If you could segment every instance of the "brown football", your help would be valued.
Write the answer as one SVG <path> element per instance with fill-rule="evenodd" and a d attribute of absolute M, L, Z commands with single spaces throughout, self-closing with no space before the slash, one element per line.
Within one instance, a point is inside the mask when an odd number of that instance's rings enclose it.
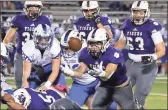
<path fill-rule="evenodd" d="M 68 42 L 69 48 L 74 51 L 75 51 L 75 52 L 80 50 L 82 46 L 82 44 L 81 40 L 77 38 L 71 37 L 69 41 Z"/>

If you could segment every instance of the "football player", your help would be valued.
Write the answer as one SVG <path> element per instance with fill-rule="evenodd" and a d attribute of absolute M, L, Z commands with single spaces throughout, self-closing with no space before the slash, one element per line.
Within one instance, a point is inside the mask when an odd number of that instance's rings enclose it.
<path fill-rule="evenodd" d="M 65 94 L 62 92 L 56 89 L 52 86 L 51 86 L 44 92 L 40 92 L 31 88 L 24 88 L 16 89 L 13 93 L 13 95 L 12 95 L 8 93 L 3 92 L 5 91 L 1 91 L 2 101 L 6 103 L 9 107 L 11 109 L 28 109 L 26 110 L 38 109 L 42 110 L 44 109 L 48 109 L 50 105 L 56 101 L 57 100 L 63 98 L 65 98 Z"/>
<path fill-rule="evenodd" d="M 22 45 L 27 41 L 31 39 L 32 39 L 32 34 L 35 27 L 39 24 L 46 24 L 50 26 L 51 25 L 50 21 L 46 16 L 42 15 L 42 10 L 43 6 L 41 1 L 25 1 L 24 5 L 24 9 L 25 14 L 19 14 L 14 17 L 13 18 L 11 22 L 12 24 L 9 29 L 3 41 L 8 47 L 8 44 L 11 40 L 17 31 L 17 34 L 18 32 L 17 39 L 18 39 L 16 43 L 17 43 L 15 58 L 14 62 L 14 66 L 15 80 L 17 88 L 20 88 L 22 84 L 23 65 L 22 52 Z"/>
<path fill-rule="evenodd" d="M 65 98 L 65 96 L 63 92 L 59 91 L 52 86 L 50 86 L 46 91 L 40 92 L 35 90 L 31 88 L 21 88 L 14 91 L 13 95 L 15 102 L 16 102 L 22 105 L 27 109 L 29 110 L 36 109 L 41 109 L 39 110 L 47 109 L 49 106 L 51 104 L 57 100 L 63 98 Z"/>
<path fill-rule="evenodd" d="M 135 90 L 134 95 L 136 99 L 137 103 L 140 103 L 139 108 L 143 108 L 145 104 L 145 100 L 152 88 L 158 69 L 158 67 L 156 63 L 156 60 L 162 57 L 165 53 L 165 49 L 161 33 L 162 26 L 157 22 L 149 19 L 150 15 L 150 11 L 148 2 L 146 1 L 136 1 L 132 4 L 131 11 L 131 18 L 127 19 L 124 23 L 122 27 L 122 31 L 121 34 L 120 39 L 117 43 L 118 47 L 122 49 L 125 45 L 126 41 L 129 49 L 128 54 L 129 59 L 126 61 L 127 71 L 128 69 L 127 74 L 131 79 L 132 86 L 136 86 Z"/>
<path fill-rule="evenodd" d="M 7 55 L 9 54 L 6 46 L 1 41 L 1 50 L 0 61 L 1 65 L 0 68 L 1 72 L 0 70 L 1 74 L 0 72 L 1 77 L 0 81 L 1 85 L 0 87 L 1 95 L 0 100 L 1 102 L 10 106 L 11 106 L 11 108 L 25 109 L 25 108 L 15 102 L 12 96 L 13 92 L 12 88 L 6 83 L 6 80 L 3 75 L 2 72 L 3 69 L 6 68 L 7 64 L 6 63 L 8 59 L 9 56 Z"/>
<path fill-rule="evenodd" d="M 129 79 L 126 75 L 126 67 L 125 67 L 123 55 L 122 56 L 121 51 L 116 49 L 111 46 L 108 40 L 108 35 L 105 29 L 103 28 L 98 28 L 100 29 L 95 29 L 90 32 L 87 39 L 87 47 L 81 50 L 79 58 L 80 66 L 74 70 L 72 70 L 67 66 L 63 69 L 65 74 L 75 77 L 81 77 L 88 67 L 90 70 L 89 74 L 99 78 L 101 83 L 100 84 L 96 89 L 96 92 L 93 97 L 92 105 L 92 109 L 107 109 L 110 105 L 113 100 L 119 104 L 122 110 L 123 109 L 135 109 L 135 106 L 133 96 L 132 88 Z"/>
<path fill-rule="evenodd" d="M 82 76 L 78 78 L 72 77 L 73 81 L 70 91 L 69 96 L 69 98 L 77 103 L 81 106 L 83 106 L 85 104 L 90 108 L 92 97 L 95 92 L 95 88 L 97 85 L 99 81 L 100 80 L 96 78 L 87 73 L 87 70 Z M 79 52 L 74 52 L 74 51 L 69 49 L 69 45 L 68 43 L 71 37 L 72 38 L 76 38 L 81 40 L 81 38 L 78 31 L 76 30 L 67 30 L 61 37 L 60 43 L 61 45 L 61 61 L 63 68 L 67 65 L 71 68 L 70 69 L 74 70 L 78 68 L 80 64 L 78 60 Z M 80 97 L 77 95 L 75 94 L 79 94 L 80 92 Z"/>
<path fill-rule="evenodd" d="M 23 84 L 22 86 L 26 88 L 29 87 L 34 88 L 34 89 L 38 87 L 41 84 L 46 81 L 46 82 L 42 87 L 41 85 L 41 90 L 45 90 L 53 84 L 59 84 L 67 86 L 66 85 L 65 77 L 61 74 L 59 74 L 60 60 L 60 50 L 61 52 L 60 44 L 56 38 L 54 38 L 53 33 L 50 26 L 46 24 L 40 24 L 34 29 L 33 36 L 33 40 L 30 40 L 26 42 L 23 46 L 22 50 L 23 60 L 23 79 L 22 77 Z"/>
<path fill-rule="evenodd" d="M 74 27 L 79 31 L 81 36 L 82 36 L 82 40 L 84 40 L 84 44 L 87 39 L 88 35 L 90 31 L 96 28 L 102 28 L 106 29 L 109 36 L 109 39 L 112 39 L 114 32 L 112 31 L 114 31 L 112 26 L 111 25 L 111 21 L 108 17 L 100 16 L 100 8 L 98 2 L 99 1 L 83 1 L 82 3 L 81 10 L 83 15 L 84 16 L 79 18 L 75 21 L 74 22 Z"/>

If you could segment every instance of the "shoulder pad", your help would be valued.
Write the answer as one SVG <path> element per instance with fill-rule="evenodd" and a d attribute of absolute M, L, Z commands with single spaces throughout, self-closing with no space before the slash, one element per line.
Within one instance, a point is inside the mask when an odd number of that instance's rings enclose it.
<path fill-rule="evenodd" d="M 162 29 L 161 23 L 160 25 L 158 22 L 151 20 L 150 24 L 151 26 L 150 25 L 151 29 L 151 33 L 155 33 L 155 32 L 163 30 Z"/>

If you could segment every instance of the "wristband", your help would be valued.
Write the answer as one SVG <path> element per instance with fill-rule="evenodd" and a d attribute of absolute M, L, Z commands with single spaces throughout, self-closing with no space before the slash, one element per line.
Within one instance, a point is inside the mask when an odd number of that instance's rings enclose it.
<path fill-rule="evenodd" d="M 157 55 L 155 53 L 153 56 L 154 60 L 157 60 Z"/>
<path fill-rule="evenodd" d="M 49 81 L 48 81 L 43 85 L 46 87 L 50 87 L 52 83 Z"/>
<path fill-rule="evenodd" d="M 75 72 L 71 70 L 70 72 L 69 70 L 70 76 L 72 76 L 73 77 L 75 73 L 73 73 Z"/>
<path fill-rule="evenodd" d="M 98 75 L 101 77 L 105 77 L 106 76 L 106 72 L 104 71 L 103 70 L 101 74 Z"/>

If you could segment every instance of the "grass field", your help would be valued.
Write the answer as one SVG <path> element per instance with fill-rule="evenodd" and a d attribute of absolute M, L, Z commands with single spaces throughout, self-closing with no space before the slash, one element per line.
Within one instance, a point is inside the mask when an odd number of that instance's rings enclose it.
<path fill-rule="evenodd" d="M 157 78 L 150 94 L 147 98 L 146 103 L 147 110 L 148 109 L 167 109 L 167 77 L 165 80 L 165 77 L 161 78 L 163 77 L 158 77 L 160 78 Z M 13 79 L 9 79 L 7 80 L 8 84 L 13 85 L 11 86 L 15 88 L 14 80 Z M 67 78 L 67 83 L 70 88 L 72 81 L 70 78 Z M 1 105 L 1 109 L 5 109 L 6 107 L 6 105 Z"/>

